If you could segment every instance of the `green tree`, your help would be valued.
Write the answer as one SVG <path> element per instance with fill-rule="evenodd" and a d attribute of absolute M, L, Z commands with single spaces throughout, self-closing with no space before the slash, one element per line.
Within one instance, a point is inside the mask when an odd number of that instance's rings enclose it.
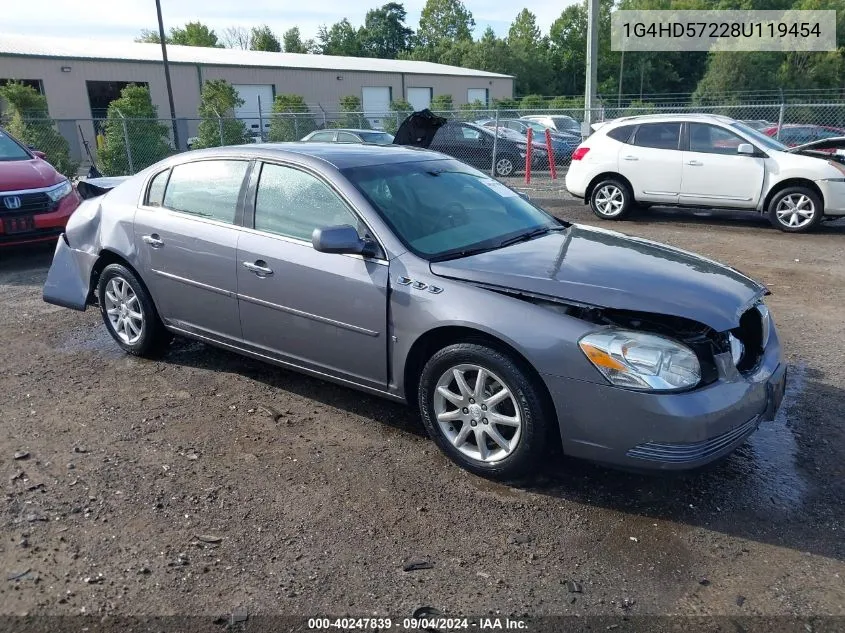
<path fill-rule="evenodd" d="M 203 86 L 198 114 L 202 120 L 198 127 L 197 140 L 193 147 L 197 149 L 225 145 L 236 145 L 248 142 L 249 137 L 245 122 L 235 118 L 234 109 L 245 104 L 233 86 L 223 79 L 205 81 Z"/>
<path fill-rule="evenodd" d="M 283 46 L 284 52 L 302 54 L 314 52 L 315 44 L 312 40 L 303 41 L 301 35 L 300 29 L 296 26 L 283 33 Z"/>
<path fill-rule="evenodd" d="M 223 44 L 219 42 L 216 33 L 207 26 L 198 21 L 186 23 L 184 27 L 174 27 L 170 29 L 165 41 L 168 44 L 202 47 L 224 48 Z M 134 41 L 148 43 L 160 43 L 159 32 L 147 29 L 142 29 L 141 35 Z"/>
<path fill-rule="evenodd" d="M 340 122 L 340 127 L 368 129 L 371 127 L 368 121 L 364 116 L 362 112 L 362 104 L 360 98 L 355 95 L 342 96 L 339 102 L 341 111 L 344 115 Z"/>
<path fill-rule="evenodd" d="M 510 51 L 507 43 L 496 35 L 494 30 L 489 25 L 478 42 L 473 42 L 458 65 L 488 72 L 505 73 L 511 73 Z"/>
<path fill-rule="evenodd" d="M 170 154 L 169 133 L 170 127 L 159 122 L 157 110 L 152 103 L 148 87 L 130 84 L 121 91 L 121 96 L 109 104 L 105 124 L 105 147 L 99 152 L 100 166 L 105 175 L 125 175 L 131 172 L 128 156 L 131 152 L 133 170 L 137 172 L 161 160 Z M 127 136 L 129 143 L 128 149 L 126 141 Z"/>
<path fill-rule="evenodd" d="M 361 39 L 358 32 L 351 24 L 348 19 L 344 18 L 340 22 L 333 24 L 330 29 L 324 25 L 319 28 L 317 37 L 320 53 L 325 55 L 346 56 L 358 57 L 363 56 L 363 51 Z"/>
<path fill-rule="evenodd" d="M 407 14 L 402 3 L 390 2 L 377 9 L 372 9 L 367 12 L 363 29 L 360 34 L 361 48 L 367 56 L 379 58 L 394 59 L 402 52 L 408 50 L 413 31 L 405 25 Z"/>
<path fill-rule="evenodd" d="M 475 23 L 471 13 L 460 0 L 427 0 L 421 14 L 419 28 L 416 35 L 416 46 L 423 49 L 432 48 L 443 41 L 455 42 L 472 40 L 472 33 Z"/>
<path fill-rule="evenodd" d="M 33 88 L 22 83 L 11 81 L 0 87 L 0 98 L 6 105 L 2 122 L 10 134 L 25 144 L 45 153 L 48 161 L 61 173 L 69 177 L 75 176 L 79 164 L 71 159 L 68 142 L 54 127 L 54 122 L 49 116 L 46 98 Z"/>
<path fill-rule="evenodd" d="M 269 133 L 269 140 L 273 142 L 297 141 L 307 134 L 317 128 L 312 115 L 302 96 L 293 94 L 282 94 L 275 97 L 272 112 L 272 118 Z"/>
<path fill-rule="evenodd" d="M 404 100 L 393 100 L 390 105 L 390 109 L 393 114 L 385 119 L 384 130 L 392 134 L 395 134 L 401 124 L 413 111 L 411 104 Z"/>
<path fill-rule="evenodd" d="M 273 52 L 282 52 L 282 46 L 278 39 L 268 25 L 263 25 L 258 27 L 253 27 L 250 34 L 249 45 L 250 50 Z"/>
<path fill-rule="evenodd" d="M 437 95 L 432 98 L 429 109 L 433 112 L 438 113 L 451 113 L 454 109 L 453 100 L 452 95 L 444 94 Z"/>
<path fill-rule="evenodd" d="M 552 74 L 549 61 L 549 39 L 543 36 L 536 22 L 536 16 L 527 9 L 523 9 L 517 16 L 510 27 L 507 40 L 507 44 L 511 66 L 519 71 L 516 77 L 516 93 L 526 94 L 537 91 L 548 91 L 549 83 Z"/>
<path fill-rule="evenodd" d="M 525 110 L 541 110 L 549 108 L 546 100 L 543 96 L 536 94 L 530 94 L 523 97 L 520 101 L 520 109 Z"/>

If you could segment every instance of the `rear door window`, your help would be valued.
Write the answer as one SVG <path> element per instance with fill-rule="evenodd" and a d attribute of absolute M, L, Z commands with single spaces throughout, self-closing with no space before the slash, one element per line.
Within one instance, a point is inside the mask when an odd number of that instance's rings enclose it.
<path fill-rule="evenodd" d="M 634 126 L 628 125 L 626 126 L 621 126 L 613 129 L 608 132 L 607 136 L 615 140 L 625 143 L 629 143 L 632 132 L 633 132 Z"/>
<path fill-rule="evenodd" d="M 667 123 L 651 123 L 639 125 L 635 135 L 633 144 L 642 147 L 671 150 L 679 150 L 681 123 L 665 122 Z"/>
<path fill-rule="evenodd" d="M 163 199 L 163 206 L 169 209 L 234 225 L 239 196 L 248 165 L 248 161 L 238 160 L 204 160 L 173 166 Z"/>

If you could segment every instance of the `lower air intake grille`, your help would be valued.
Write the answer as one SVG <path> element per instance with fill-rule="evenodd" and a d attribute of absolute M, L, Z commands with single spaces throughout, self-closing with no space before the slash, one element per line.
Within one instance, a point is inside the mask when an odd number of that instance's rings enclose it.
<path fill-rule="evenodd" d="M 742 425 L 720 435 L 710 439 L 692 443 L 678 444 L 650 442 L 638 445 L 627 452 L 628 457 L 652 461 L 676 463 L 695 462 L 718 453 L 738 442 L 754 431 L 759 420 L 759 416 L 755 416 Z"/>

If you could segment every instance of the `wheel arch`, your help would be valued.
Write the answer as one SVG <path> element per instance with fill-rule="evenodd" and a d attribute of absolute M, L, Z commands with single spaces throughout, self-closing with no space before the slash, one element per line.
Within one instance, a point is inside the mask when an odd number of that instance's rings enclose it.
<path fill-rule="evenodd" d="M 509 356 L 523 369 L 538 386 L 540 394 L 549 415 L 553 417 L 555 423 L 549 427 L 558 428 L 556 408 L 547 386 L 539 373 L 528 359 L 513 346 L 499 337 L 485 331 L 466 326 L 447 325 L 434 328 L 420 335 L 413 343 L 406 357 L 403 372 L 404 395 L 408 404 L 413 407 L 417 407 L 419 379 L 426 362 L 438 351 L 450 345 L 460 343 L 476 343 L 485 345 Z M 559 431 L 555 434 L 560 437 Z"/>
<path fill-rule="evenodd" d="M 598 183 L 606 179 L 611 178 L 616 179 L 625 184 L 630 192 L 634 202 L 636 202 L 636 199 L 634 195 L 634 190 L 630 181 L 624 176 L 616 172 L 602 172 L 591 179 L 584 193 L 584 202 L 589 203 L 593 191 Z"/>
<path fill-rule="evenodd" d="M 124 266 L 132 272 L 144 286 L 146 291 L 150 292 L 143 279 L 136 268 L 123 256 L 115 251 L 108 249 L 102 249 L 99 254 L 97 259 L 92 268 L 89 283 L 89 290 L 88 303 L 92 305 L 96 302 L 96 296 L 99 279 L 101 273 L 108 265 L 116 263 Z"/>
<path fill-rule="evenodd" d="M 782 180 L 773 185 L 769 190 L 764 199 L 760 212 L 764 214 L 768 212 L 772 199 L 781 191 L 787 188 L 800 186 L 805 187 L 813 191 L 819 198 L 822 204 L 822 214 L 824 210 L 825 203 L 824 196 L 820 188 L 811 180 L 799 177 L 794 177 Z"/>

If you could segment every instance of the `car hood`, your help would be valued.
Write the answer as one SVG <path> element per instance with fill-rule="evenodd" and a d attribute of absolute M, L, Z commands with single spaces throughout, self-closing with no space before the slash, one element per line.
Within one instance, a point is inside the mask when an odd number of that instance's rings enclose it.
<path fill-rule="evenodd" d="M 430 264 L 432 272 L 440 276 L 478 283 L 488 286 L 592 306 L 661 314 L 686 318 L 705 324 L 720 332 L 737 327 L 742 313 L 768 291 L 764 286 L 730 267 L 669 246 L 600 229 L 573 225 L 565 230 L 500 249 L 463 258 Z"/>
<path fill-rule="evenodd" d="M 41 188 L 57 184 L 63 181 L 64 177 L 57 173 L 55 169 L 46 161 L 37 158 L 26 160 L 4 161 L 0 162 L 0 191 L 16 191 Z"/>
<path fill-rule="evenodd" d="M 788 153 L 799 153 L 803 151 L 810 150 L 841 149 L 845 149 L 845 136 L 822 139 L 781 150 Z"/>

